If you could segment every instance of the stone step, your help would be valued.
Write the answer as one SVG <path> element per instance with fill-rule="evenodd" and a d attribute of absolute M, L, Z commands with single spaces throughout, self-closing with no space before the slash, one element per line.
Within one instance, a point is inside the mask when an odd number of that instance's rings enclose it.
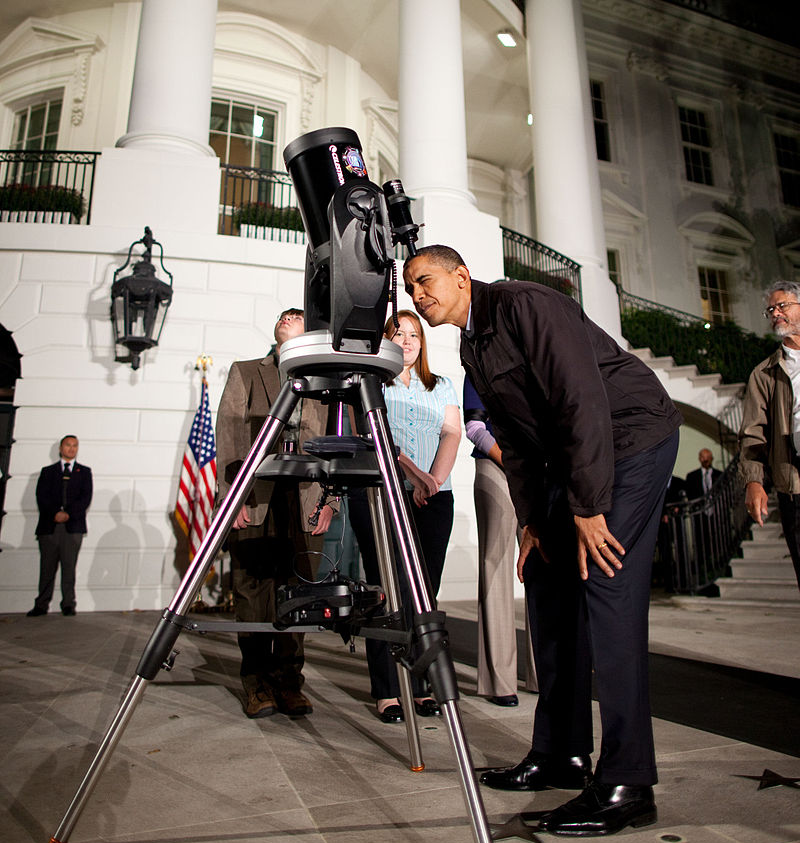
<path fill-rule="evenodd" d="M 791 559 L 785 540 L 781 539 L 777 541 L 745 542 L 742 545 L 742 558 L 752 560 L 763 559 L 770 560 Z"/>
<path fill-rule="evenodd" d="M 797 580 L 793 577 L 790 579 L 776 580 L 719 578 L 716 583 L 720 590 L 720 597 L 725 600 L 760 601 L 795 604 L 800 605 L 800 590 L 797 585 Z"/>
<path fill-rule="evenodd" d="M 748 579 L 783 580 L 790 579 L 793 575 L 793 568 L 790 560 L 763 560 L 735 559 L 730 562 L 733 580 Z"/>

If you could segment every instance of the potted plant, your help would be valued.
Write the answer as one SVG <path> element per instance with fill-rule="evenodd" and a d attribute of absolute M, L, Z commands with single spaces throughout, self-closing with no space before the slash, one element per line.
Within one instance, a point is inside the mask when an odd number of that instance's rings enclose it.
<path fill-rule="evenodd" d="M 239 227 L 240 236 L 258 237 L 257 229 L 271 228 L 293 231 L 303 231 L 304 227 L 301 214 L 298 208 L 293 206 L 281 207 L 274 206 L 268 203 L 251 201 L 242 204 L 234 209 L 232 216 L 233 224 Z"/>
<path fill-rule="evenodd" d="M 46 185 L 36 186 L 16 183 L 8 185 L 0 186 L 0 220 L 12 222 L 78 222 L 86 211 L 86 204 L 82 193 L 76 189 L 58 185 Z"/>

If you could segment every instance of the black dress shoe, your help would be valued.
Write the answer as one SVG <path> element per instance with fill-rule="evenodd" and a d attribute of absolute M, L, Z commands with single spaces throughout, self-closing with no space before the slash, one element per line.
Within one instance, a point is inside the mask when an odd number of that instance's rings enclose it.
<path fill-rule="evenodd" d="M 414 704 L 416 715 L 423 717 L 441 716 L 441 710 L 439 704 L 433 699 L 426 699 L 420 702 L 415 701 Z"/>
<path fill-rule="evenodd" d="M 480 782 L 495 789 L 514 791 L 539 791 L 550 787 L 562 789 L 584 789 L 591 779 L 591 759 L 587 756 L 575 756 L 568 758 L 556 758 L 537 752 L 531 752 L 517 766 L 493 769 L 481 773 Z"/>
<path fill-rule="evenodd" d="M 488 701 L 496 705 L 504 707 L 509 707 L 518 706 L 519 702 L 517 694 L 509 694 L 511 695 L 489 696 Z"/>
<path fill-rule="evenodd" d="M 397 704 L 393 704 L 388 706 L 381 711 L 378 711 L 378 716 L 381 721 L 385 723 L 396 723 L 403 722 L 405 718 L 401 705 Z"/>
<path fill-rule="evenodd" d="M 635 786 L 609 785 L 593 782 L 578 796 L 543 817 L 540 821 L 540 828 L 553 834 L 567 836 L 589 836 L 613 834 L 628 826 L 637 827 L 644 826 L 657 822 L 657 812 L 651 786 Z"/>
<path fill-rule="evenodd" d="M 67 616 L 74 616 L 76 615 L 76 611 L 73 607 L 62 608 L 62 615 Z"/>
<path fill-rule="evenodd" d="M 48 611 L 47 609 L 44 609 L 34 606 L 31 610 L 26 613 L 26 617 L 34 617 L 46 615 Z"/>

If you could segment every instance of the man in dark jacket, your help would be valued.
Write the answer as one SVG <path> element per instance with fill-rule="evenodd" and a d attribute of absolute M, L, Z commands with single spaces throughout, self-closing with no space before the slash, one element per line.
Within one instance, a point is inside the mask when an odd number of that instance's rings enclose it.
<path fill-rule="evenodd" d="M 53 594 L 56 573 L 61 565 L 61 611 L 64 616 L 75 616 L 75 574 L 77 559 L 83 536 L 86 532 L 86 512 L 91 502 L 93 489 L 91 469 L 76 462 L 79 444 L 77 437 L 69 435 L 62 438 L 59 449 L 60 461 L 41 469 L 35 493 L 40 516 L 35 533 L 39 541 L 40 561 L 39 592 L 33 608 L 26 615 L 33 617 L 46 614 Z"/>
<path fill-rule="evenodd" d="M 498 789 L 584 788 L 582 794 L 541 818 L 542 829 L 564 835 L 606 834 L 656 821 L 652 786 L 657 780 L 648 692 L 647 653 L 650 576 L 664 494 L 676 457 L 680 415 L 651 370 L 622 349 L 565 295 L 531 282 L 500 282 L 489 285 L 472 280 L 461 256 L 449 247 L 428 246 L 404 265 L 405 286 L 418 312 L 430 325 L 453 324 L 461 328 L 461 358 L 493 422 L 519 524 L 523 531 L 517 570 L 527 592 L 540 693 L 535 716 L 532 749 L 518 766 L 484 772 L 480 781 Z M 594 668 L 603 732 L 599 759 L 592 779 L 590 755 L 592 748 L 591 679 Z"/>

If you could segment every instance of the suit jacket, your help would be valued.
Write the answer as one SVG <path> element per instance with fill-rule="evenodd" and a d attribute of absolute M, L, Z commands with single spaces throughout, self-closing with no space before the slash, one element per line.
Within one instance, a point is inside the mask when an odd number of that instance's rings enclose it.
<path fill-rule="evenodd" d="M 265 358 L 233 363 L 220 401 L 216 425 L 216 440 L 218 467 L 218 502 L 225 497 L 235 476 L 262 426 L 268 413 L 282 386 L 275 355 L 271 353 Z M 328 409 L 316 400 L 304 399 L 302 406 L 299 440 L 300 448 L 307 439 L 325 434 Z M 273 481 L 257 479 L 246 504 L 253 527 L 264 523 L 275 486 Z M 314 528 L 307 523 L 307 517 L 313 510 L 323 491 L 318 484 L 302 483 L 300 489 L 303 529 L 308 533 Z M 280 440 L 274 451 L 280 451 Z"/>
<path fill-rule="evenodd" d="M 704 497 L 705 493 L 703 486 L 702 469 L 697 469 L 686 474 L 685 488 L 688 499 L 694 499 Z M 712 467 L 712 485 L 717 482 L 722 473 L 721 471 Z"/>
<path fill-rule="evenodd" d="M 55 527 L 54 517 L 62 508 L 63 482 L 63 472 L 60 460 L 54 464 L 43 468 L 40 473 L 36 489 L 36 499 L 40 515 L 36 530 L 36 536 L 53 534 Z M 64 509 L 70 517 L 64 524 L 68 533 L 87 533 L 86 512 L 91 502 L 93 490 L 91 469 L 87 466 L 75 462 L 66 489 L 66 505 Z"/>

